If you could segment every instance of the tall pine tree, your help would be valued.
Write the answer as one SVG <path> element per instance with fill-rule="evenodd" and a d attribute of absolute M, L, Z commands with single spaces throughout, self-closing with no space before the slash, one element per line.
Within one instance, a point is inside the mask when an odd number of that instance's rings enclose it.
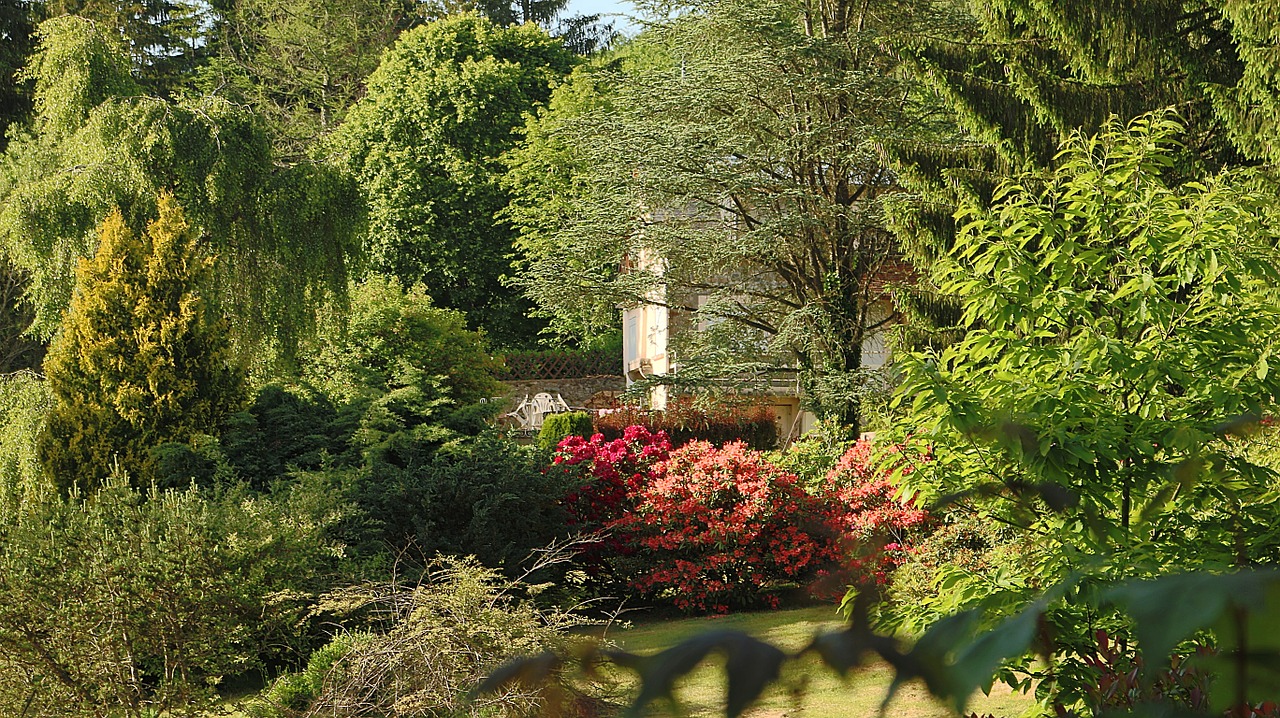
<path fill-rule="evenodd" d="M 975 0 L 955 10 L 958 22 L 946 32 L 928 31 L 898 44 L 916 74 L 946 99 L 965 134 L 943 145 L 897 140 L 884 145 L 896 162 L 901 182 L 911 190 L 891 202 L 891 224 L 914 260 L 925 267 L 950 246 L 955 230 L 952 215 L 958 205 L 969 202 L 987 204 L 1000 180 L 1020 172 L 1052 169 L 1059 145 L 1076 131 L 1097 132 L 1112 116 L 1123 122 L 1159 108 L 1174 107 L 1186 128 L 1182 149 L 1174 159 L 1179 177 L 1196 177 L 1246 160 L 1229 137 L 1206 87 L 1234 87 L 1243 72 L 1232 24 L 1214 0 L 1147 0 L 1143 2 L 1095 2 L 1091 0 L 1045 3 L 1018 0 Z M 925 286 L 900 298 L 900 305 L 913 320 L 912 343 L 945 343 L 955 337 L 954 325 L 960 314 L 954 304 Z"/>

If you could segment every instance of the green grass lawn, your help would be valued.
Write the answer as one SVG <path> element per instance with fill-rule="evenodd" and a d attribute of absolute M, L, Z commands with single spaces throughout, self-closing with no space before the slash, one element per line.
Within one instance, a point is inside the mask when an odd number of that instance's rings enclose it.
<path fill-rule="evenodd" d="M 865 667 L 843 680 L 816 661 L 806 660 L 784 672 L 783 683 L 793 685 L 807 680 L 807 689 L 798 701 L 783 687 L 772 687 L 747 714 L 748 718 L 855 718 L 876 716 L 893 676 L 888 665 L 880 663 Z M 801 649 L 820 629 L 836 629 L 840 625 L 831 606 L 826 606 L 715 617 L 647 622 L 640 618 L 631 629 L 607 631 L 607 637 L 629 651 L 644 654 L 656 652 L 696 633 L 716 629 L 739 629 L 791 652 Z M 677 693 L 683 708 L 691 718 L 723 715 L 724 687 L 722 667 L 710 660 L 686 678 Z M 933 700 L 917 682 L 901 688 L 885 715 L 897 718 L 939 718 L 953 714 L 944 706 Z M 1004 718 L 1017 717 L 1031 705 L 1030 697 L 1012 693 L 1004 686 L 996 686 L 990 696 L 976 695 L 967 710 Z M 669 707 L 661 706 L 653 712 L 671 714 Z"/>

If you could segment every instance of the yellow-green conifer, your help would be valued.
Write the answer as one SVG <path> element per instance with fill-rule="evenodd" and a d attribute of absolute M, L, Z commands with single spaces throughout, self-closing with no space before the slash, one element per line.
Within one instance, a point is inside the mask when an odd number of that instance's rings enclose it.
<path fill-rule="evenodd" d="M 223 419 L 243 403 L 245 371 L 233 365 L 226 322 L 217 316 L 202 292 L 211 275 L 212 259 L 202 254 L 175 198 L 163 194 L 158 203 L 158 216 L 141 236 L 131 232 L 119 211 L 109 215 L 99 228 L 100 244 L 92 260 L 80 260 L 76 272 L 77 289 L 59 334 L 51 346 L 44 367 L 55 402 L 40 443 L 43 466 L 57 485 L 91 490 L 118 467 L 140 481 L 149 481 L 151 470 L 150 450 L 161 443 L 188 440 L 195 433 L 215 433 Z"/>

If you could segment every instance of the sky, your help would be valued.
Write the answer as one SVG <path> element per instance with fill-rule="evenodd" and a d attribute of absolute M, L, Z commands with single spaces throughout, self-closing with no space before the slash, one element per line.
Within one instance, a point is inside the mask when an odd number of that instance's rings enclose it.
<path fill-rule="evenodd" d="M 570 0 L 564 15 L 591 14 L 598 13 L 604 15 L 632 15 L 636 12 L 633 4 L 627 0 Z M 630 22 L 624 17 L 611 18 L 614 22 L 616 30 L 630 34 L 634 34 L 638 30 L 638 26 Z"/>

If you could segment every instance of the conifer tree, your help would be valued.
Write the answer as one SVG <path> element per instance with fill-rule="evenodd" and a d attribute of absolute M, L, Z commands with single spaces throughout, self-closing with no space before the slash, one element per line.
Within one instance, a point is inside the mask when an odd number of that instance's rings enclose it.
<path fill-rule="evenodd" d="M 1224 128 L 1220 108 L 1242 75 L 1236 32 L 1219 2 L 1155 0 L 1133 3 L 1060 2 L 1031 4 L 1020 0 L 985 0 L 955 3 L 957 22 L 944 33 L 932 29 L 897 44 L 915 72 L 946 100 L 966 133 L 959 139 L 939 145 L 898 138 L 884 144 L 896 163 L 900 180 L 910 191 L 896 196 L 889 209 L 890 224 L 917 266 L 927 267 L 950 246 L 956 229 L 952 216 L 959 204 L 990 202 L 993 189 L 1004 179 L 1022 172 L 1053 169 L 1060 144 L 1078 131 L 1096 133 L 1113 117 L 1123 123 L 1159 108 L 1174 107 L 1186 129 L 1181 150 L 1173 157 L 1179 178 L 1197 177 L 1246 161 Z M 946 344 L 958 335 L 959 307 L 927 286 L 898 297 L 898 305 L 909 319 L 911 345 Z M 1224 101 L 1216 103 L 1206 89 L 1217 86 Z"/>
<path fill-rule="evenodd" d="M 158 216 L 141 235 L 130 232 L 120 212 L 110 214 L 99 228 L 99 247 L 92 260 L 81 260 L 76 271 L 77 291 L 44 365 L 54 405 L 40 440 L 41 462 L 53 481 L 62 488 L 94 489 L 118 467 L 141 483 L 151 479 L 150 449 L 165 442 L 189 440 L 193 434 L 216 432 L 224 418 L 239 408 L 244 396 L 244 371 L 232 365 L 226 323 L 217 317 L 202 290 L 210 278 L 212 261 L 200 252 L 180 206 L 170 194 L 159 197 Z"/>

